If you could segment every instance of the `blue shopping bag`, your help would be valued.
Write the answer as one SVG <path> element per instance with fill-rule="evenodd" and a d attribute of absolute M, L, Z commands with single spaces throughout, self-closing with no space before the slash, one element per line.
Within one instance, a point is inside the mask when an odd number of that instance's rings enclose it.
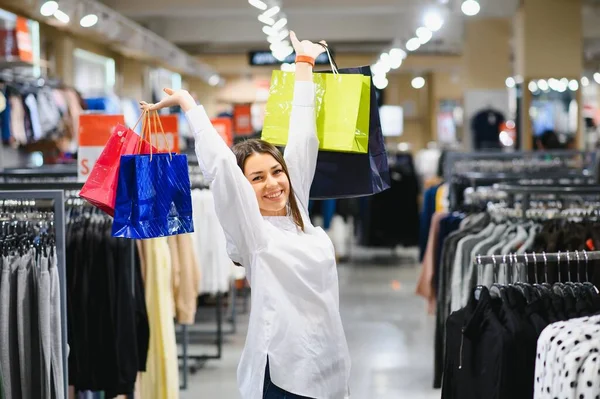
<path fill-rule="evenodd" d="M 115 207 L 112 235 L 118 237 L 137 239 L 146 239 L 188 233 L 193 232 L 192 204 L 191 193 L 187 156 L 167 153 L 148 155 L 125 155 L 121 157 Z"/>
<path fill-rule="evenodd" d="M 371 82 L 370 95 L 370 108 L 368 153 L 364 154 L 356 153 L 347 153 L 319 151 L 314 179 L 311 188 L 310 199 L 335 199 L 367 196 L 376 194 L 390 188 L 390 175 L 384 139 L 382 132 L 376 94 L 374 86 Z M 371 77 L 370 66 L 337 69 L 340 74 L 360 74 Z"/>

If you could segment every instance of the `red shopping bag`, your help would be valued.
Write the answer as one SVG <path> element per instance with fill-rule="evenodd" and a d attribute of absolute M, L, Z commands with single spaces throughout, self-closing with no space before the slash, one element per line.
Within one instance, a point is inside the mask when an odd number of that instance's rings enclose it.
<path fill-rule="evenodd" d="M 88 178 L 80 192 L 80 197 L 85 199 L 92 204 L 110 215 L 114 216 L 115 199 L 116 195 L 119 172 L 120 160 L 122 155 L 146 154 L 158 151 L 151 146 L 149 142 L 143 139 L 131 129 L 119 124 L 114 129 L 102 152 L 96 162 Z"/>

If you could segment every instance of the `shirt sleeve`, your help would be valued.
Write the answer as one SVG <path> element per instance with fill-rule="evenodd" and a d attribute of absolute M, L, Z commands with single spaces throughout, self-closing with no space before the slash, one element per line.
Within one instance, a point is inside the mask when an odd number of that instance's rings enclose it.
<path fill-rule="evenodd" d="M 290 120 L 290 128 L 288 136 L 288 142 L 285 149 L 284 156 L 289 172 L 292 186 L 303 210 L 308 214 L 308 204 L 310 189 L 315 173 L 319 144 L 317 134 L 315 108 L 315 86 L 313 82 L 301 82 L 295 82 L 294 95 Z"/>
<path fill-rule="evenodd" d="M 234 244 L 242 257 L 252 254 L 266 246 L 266 241 L 263 223 L 255 193 L 251 185 L 238 166 L 235 156 L 212 125 L 203 107 L 197 106 L 186 113 L 187 119 L 192 129 L 195 140 L 195 150 L 200 167 L 208 184 L 211 184 L 211 190 L 214 196 L 216 213 L 220 223 L 226 235 Z"/>

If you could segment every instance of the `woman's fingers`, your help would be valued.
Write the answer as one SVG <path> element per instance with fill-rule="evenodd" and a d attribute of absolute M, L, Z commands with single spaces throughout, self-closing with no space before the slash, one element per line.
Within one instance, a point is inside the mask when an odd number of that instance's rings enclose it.
<path fill-rule="evenodd" d="M 171 95 L 172 95 L 176 92 L 173 89 L 169 88 L 164 88 L 163 90 L 166 94 Z"/>

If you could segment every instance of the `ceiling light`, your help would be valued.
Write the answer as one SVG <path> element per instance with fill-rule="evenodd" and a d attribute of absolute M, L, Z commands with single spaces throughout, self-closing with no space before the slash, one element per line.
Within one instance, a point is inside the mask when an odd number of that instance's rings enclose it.
<path fill-rule="evenodd" d="M 403 59 L 401 58 L 391 58 L 390 56 L 390 62 L 389 64 L 391 69 L 398 69 L 402 65 Z"/>
<path fill-rule="evenodd" d="M 370 68 L 373 76 L 380 75 L 385 75 L 386 73 L 384 70 L 383 65 L 379 62 L 376 63 L 370 66 Z"/>
<path fill-rule="evenodd" d="M 262 15 L 263 15 L 266 17 L 272 18 L 273 17 L 279 12 L 280 12 L 280 8 L 279 6 L 275 6 L 265 11 Z"/>
<path fill-rule="evenodd" d="M 600 84 L 600 73 L 596 72 L 597 73 L 594 73 L 593 77 L 595 82 L 599 84 Z"/>
<path fill-rule="evenodd" d="M 215 75 L 217 74 L 213 75 L 208 79 L 208 81 L 209 85 L 213 86 L 217 86 L 220 82 L 221 79 L 220 79 L 219 75 Z"/>
<path fill-rule="evenodd" d="M 280 42 L 281 41 L 278 36 L 272 36 L 272 35 L 267 37 L 267 41 L 271 44 Z"/>
<path fill-rule="evenodd" d="M 388 86 L 389 82 L 385 75 L 377 75 L 373 77 L 373 83 L 376 88 L 382 90 L 386 88 Z"/>
<path fill-rule="evenodd" d="M 560 82 L 561 81 L 556 80 L 558 79 L 552 78 L 548 80 L 549 87 L 553 90 L 556 91 L 558 91 L 561 85 Z M 600 78 L 600 75 L 599 76 Z"/>
<path fill-rule="evenodd" d="M 416 89 L 420 89 L 424 87 L 425 85 L 425 79 L 422 77 L 415 77 L 411 82 L 412 87 Z"/>
<path fill-rule="evenodd" d="M 566 78 L 562 78 L 560 81 L 560 83 L 566 87 L 568 87 L 569 81 L 570 80 Z"/>
<path fill-rule="evenodd" d="M 426 28 L 433 32 L 435 32 L 439 30 L 443 25 L 444 21 L 439 12 L 437 11 L 430 11 L 425 15 L 424 20 L 424 24 Z"/>
<path fill-rule="evenodd" d="M 263 32 L 264 33 L 269 36 L 277 36 L 277 32 L 270 26 L 263 26 L 262 30 Z"/>
<path fill-rule="evenodd" d="M 585 87 L 589 86 L 590 83 L 589 78 L 588 78 L 585 76 L 581 78 L 581 83 L 583 87 Z"/>
<path fill-rule="evenodd" d="M 70 18 L 66 13 L 61 10 L 57 9 L 53 14 L 56 19 L 62 23 L 65 24 L 69 23 L 70 19 Z"/>
<path fill-rule="evenodd" d="M 515 79 L 512 77 L 508 77 L 505 81 L 506 87 L 510 88 L 514 88 L 516 84 Z"/>
<path fill-rule="evenodd" d="M 531 93 L 536 92 L 538 90 L 538 86 L 536 82 L 534 81 L 530 81 L 528 85 L 528 88 Z"/>
<path fill-rule="evenodd" d="M 273 26 L 273 30 L 274 28 L 277 32 L 278 31 L 287 25 L 287 20 L 286 18 L 282 18 L 276 22 Z"/>
<path fill-rule="evenodd" d="M 266 17 L 262 14 L 258 15 L 258 20 L 263 23 L 267 25 L 272 25 L 276 22 L 275 21 L 274 19 L 270 17 Z"/>
<path fill-rule="evenodd" d="M 280 32 L 276 33 L 276 36 L 279 40 L 280 41 L 284 40 L 289 34 L 289 30 L 285 29 Z"/>
<path fill-rule="evenodd" d="M 579 81 L 574 79 L 569 82 L 568 87 L 571 91 L 577 91 L 579 88 Z"/>
<path fill-rule="evenodd" d="M 48 17 L 52 15 L 58 10 L 59 6 L 57 2 L 55 1 L 47 1 L 40 7 L 40 12 L 43 16 Z"/>
<path fill-rule="evenodd" d="M 390 50 L 389 54 L 392 60 L 398 59 L 403 60 L 407 57 L 407 53 L 403 50 L 399 48 L 394 48 Z"/>
<path fill-rule="evenodd" d="M 547 91 L 549 90 L 549 86 L 547 81 L 543 79 L 540 79 L 537 83 L 539 89 L 543 91 Z"/>
<path fill-rule="evenodd" d="M 479 3 L 475 0 L 466 0 L 461 4 L 461 9 L 464 14 L 468 16 L 472 16 L 477 15 L 480 11 L 481 8 Z"/>
<path fill-rule="evenodd" d="M 406 47 L 408 51 L 414 51 L 418 49 L 421 45 L 419 39 L 415 38 L 410 38 L 406 44 Z"/>
<path fill-rule="evenodd" d="M 391 61 L 391 57 L 390 56 L 387 52 L 383 52 L 380 56 L 380 62 L 384 64 L 385 65 L 389 65 Z"/>
<path fill-rule="evenodd" d="M 267 9 L 267 4 L 260 0 L 248 0 L 248 3 L 258 9 L 263 11 Z"/>
<path fill-rule="evenodd" d="M 95 14 L 88 14 L 81 18 L 80 23 L 81 27 L 88 28 L 94 26 L 98 21 L 98 16 Z"/>
<path fill-rule="evenodd" d="M 421 44 L 424 44 L 428 42 L 432 39 L 433 34 L 430 30 L 424 27 L 419 27 L 416 32 L 416 34 Z"/>

